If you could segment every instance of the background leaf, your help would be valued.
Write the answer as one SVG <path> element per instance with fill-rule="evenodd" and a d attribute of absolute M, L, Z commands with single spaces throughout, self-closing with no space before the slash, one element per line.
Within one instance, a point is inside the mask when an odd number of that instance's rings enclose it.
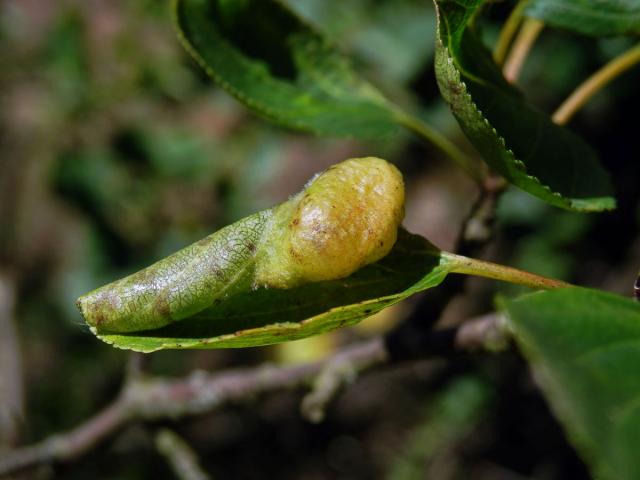
<path fill-rule="evenodd" d="M 600 0 L 596 2 L 591 0 L 530 0 L 525 10 L 525 14 L 539 19 L 552 26 L 569 29 L 578 33 L 597 36 L 636 35 L 640 34 L 640 3 L 635 0 Z"/>
<path fill-rule="evenodd" d="M 547 115 L 528 105 L 520 93 L 506 82 L 479 38 L 467 27 L 482 0 L 466 0 L 462 2 L 437 1 L 438 17 L 438 33 L 436 43 L 436 75 L 441 92 L 464 131 L 490 166 L 518 187 L 558 207 L 584 211 L 597 211 L 615 208 L 615 201 L 611 196 L 611 187 L 606 173 L 600 166 L 595 152 L 578 137 L 565 128 L 553 124 Z"/>
<path fill-rule="evenodd" d="M 455 264 L 439 257 L 430 243 L 423 238 L 400 229 L 398 241 L 389 255 L 381 260 L 362 269 L 347 278 L 307 284 L 297 288 L 285 290 L 269 289 L 250 290 L 221 300 L 209 308 L 189 318 L 160 329 L 126 334 L 97 334 L 99 338 L 115 347 L 147 352 L 170 348 L 220 348 L 258 346 L 296 340 L 353 324 L 418 292 L 440 284 Z"/>
<path fill-rule="evenodd" d="M 577 288 L 571 288 L 529 295 L 505 303 L 510 325 L 555 411 L 565 426 L 574 444 L 581 452 L 585 460 L 592 465 L 595 474 L 607 479 L 628 480 L 640 478 L 640 458 L 637 454 L 640 434 L 640 304 L 628 299 L 599 291 Z"/>
<path fill-rule="evenodd" d="M 371 138 L 398 133 L 395 108 L 372 86 L 357 75 L 347 59 L 323 37 L 279 2 L 272 0 L 246 0 L 235 2 L 219 0 L 177 0 L 175 4 L 176 23 L 184 46 L 201 66 L 215 81 L 249 108 L 275 122 L 294 128 L 325 135 Z"/>

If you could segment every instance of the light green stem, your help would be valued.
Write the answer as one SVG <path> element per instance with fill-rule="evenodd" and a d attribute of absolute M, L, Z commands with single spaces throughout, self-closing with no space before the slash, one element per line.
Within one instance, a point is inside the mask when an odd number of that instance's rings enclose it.
<path fill-rule="evenodd" d="M 453 266 L 452 273 L 458 273 L 479 276 L 525 286 L 535 289 L 542 289 L 546 290 L 551 289 L 569 287 L 574 286 L 563 281 L 545 277 L 510 267 L 490 262 L 462 256 L 447 252 L 441 252 L 442 257 L 452 262 Z"/>
<path fill-rule="evenodd" d="M 543 22 L 539 20 L 531 18 L 527 18 L 524 22 L 520 31 L 504 64 L 503 70 L 503 74 L 506 80 L 511 83 L 515 83 L 527 57 L 540 32 L 544 26 Z"/>
<path fill-rule="evenodd" d="M 396 112 L 396 117 L 400 124 L 437 148 L 462 169 L 472 178 L 477 182 L 481 183 L 486 175 L 479 163 L 475 161 L 461 150 L 456 145 L 443 135 L 431 127 L 414 116 L 401 112 Z"/>
<path fill-rule="evenodd" d="M 493 58 L 497 65 L 501 66 L 504 62 L 514 36 L 515 36 L 523 18 L 523 12 L 527 4 L 528 0 L 520 0 L 509 16 L 500 32 L 493 54 Z"/>
<path fill-rule="evenodd" d="M 582 83 L 561 105 L 552 116 L 552 120 L 557 124 L 562 125 L 566 124 L 572 117 L 592 96 L 603 88 L 614 79 L 633 66 L 640 62 L 640 43 L 612 60 Z"/>

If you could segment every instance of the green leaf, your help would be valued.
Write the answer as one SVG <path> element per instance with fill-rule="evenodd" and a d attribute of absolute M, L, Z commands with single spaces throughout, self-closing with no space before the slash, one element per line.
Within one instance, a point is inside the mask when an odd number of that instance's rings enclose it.
<path fill-rule="evenodd" d="M 481 176 L 478 166 L 454 144 L 433 128 L 390 102 L 374 87 L 355 72 L 348 58 L 338 51 L 328 40 L 288 9 L 279 0 L 175 0 L 175 21 L 179 35 L 186 49 L 214 81 L 252 110 L 272 121 L 290 127 L 322 135 L 376 139 L 397 134 L 400 126 L 412 132 L 433 145 L 478 181 Z"/>
<path fill-rule="evenodd" d="M 491 167 L 515 185 L 555 206 L 578 211 L 597 211 L 615 208 L 615 200 L 610 196 L 612 191 L 607 174 L 601 167 L 592 148 L 567 129 L 553 124 L 549 117 L 527 103 L 520 92 L 506 82 L 477 35 L 469 27 L 472 19 L 483 0 L 460 0 L 456 1 L 436 1 L 438 16 L 438 33 L 436 43 L 436 76 L 441 92 L 465 133 Z"/>
<path fill-rule="evenodd" d="M 558 417 L 563 423 L 572 441 L 592 468 L 597 478 L 621 480 L 640 479 L 640 457 L 637 450 L 640 443 L 640 304 L 629 299 L 598 291 L 578 287 L 528 295 L 516 300 L 504 302 L 510 325 L 519 344 L 530 362 L 534 372 Z"/>
<path fill-rule="evenodd" d="M 185 48 L 209 75 L 221 86 L 251 109 L 274 122 L 290 127 L 325 135 L 375 138 L 398 133 L 398 120 L 396 110 L 379 91 L 358 76 L 347 59 L 322 36 L 277 0 L 175 0 L 175 15 L 177 28 Z"/>
<path fill-rule="evenodd" d="M 640 35 L 640 3 L 636 0 L 530 0 L 525 11 L 525 15 L 537 18 L 552 26 L 571 30 L 581 34 L 597 36 Z"/>
<path fill-rule="evenodd" d="M 401 231 L 397 242 L 390 254 L 380 261 L 370 265 L 343 279 L 313 283 L 286 290 L 272 289 L 250 290 L 224 298 L 192 317 L 156 330 L 114 334 L 97 334 L 98 338 L 119 348 L 148 352 L 164 349 L 221 348 L 258 346 L 300 339 L 354 324 L 418 292 L 441 284 L 453 264 L 440 258 L 431 244 L 421 237 Z"/>
<path fill-rule="evenodd" d="M 346 160 L 333 166 L 307 183 L 302 191 L 276 207 L 254 214 L 222 229 L 140 271 L 81 296 L 76 303 L 94 334 L 116 346 L 144 351 L 166 348 L 204 348 L 253 346 L 303 338 L 354 323 L 418 291 L 437 285 L 455 265 L 468 272 L 470 260 L 442 253 L 426 240 L 399 230 L 404 208 L 404 186 L 400 172 L 385 160 L 369 157 Z"/>
<path fill-rule="evenodd" d="M 93 333 L 105 341 L 119 347 L 143 351 L 152 351 L 165 348 L 209 348 L 254 346 L 299 339 L 352 324 L 415 293 L 439 284 L 449 272 L 478 275 L 539 288 L 558 288 L 564 283 L 499 265 L 440 251 L 425 239 L 408 233 L 400 228 L 404 210 L 404 186 L 401 173 L 385 160 L 373 157 L 346 160 L 329 168 L 306 184 L 304 189 L 281 204 L 238 221 L 140 271 L 89 292 L 78 299 L 77 306 Z"/>

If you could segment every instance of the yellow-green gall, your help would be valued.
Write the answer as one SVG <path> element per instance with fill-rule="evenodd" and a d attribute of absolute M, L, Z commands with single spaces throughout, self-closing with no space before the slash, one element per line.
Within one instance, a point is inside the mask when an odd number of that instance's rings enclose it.
<path fill-rule="evenodd" d="M 302 192 L 279 206 L 254 214 L 226 227 L 138 272 L 99 288 L 80 297 L 77 304 L 87 322 L 95 332 L 133 332 L 157 329 L 175 322 L 191 318 L 232 296 L 260 287 L 277 288 L 291 288 L 305 283 L 346 277 L 361 267 L 386 255 L 396 241 L 397 230 L 403 216 L 404 192 L 402 178 L 398 170 L 386 161 L 375 158 L 351 159 L 332 167 L 311 181 Z"/>
<path fill-rule="evenodd" d="M 404 216 L 404 186 L 401 174 L 396 167 L 384 160 L 373 157 L 346 160 L 333 166 L 309 182 L 304 190 L 277 208 L 269 226 L 264 233 L 262 245 L 256 259 L 255 285 L 276 288 L 290 288 L 305 283 L 346 277 L 360 268 L 387 255 L 396 241 L 398 228 Z"/>

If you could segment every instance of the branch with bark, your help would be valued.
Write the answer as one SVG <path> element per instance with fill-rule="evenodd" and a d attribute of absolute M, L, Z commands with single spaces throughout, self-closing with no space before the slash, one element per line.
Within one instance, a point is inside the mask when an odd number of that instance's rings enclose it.
<path fill-rule="evenodd" d="M 120 394 L 113 402 L 92 418 L 70 431 L 50 437 L 39 443 L 7 452 L 0 460 L 0 475 L 5 475 L 34 466 L 50 463 L 71 461 L 80 457 L 131 422 L 164 419 L 175 419 L 207 413 L 224 406 L 253 399 L 258 395 L 307 385 L 315 380 L 313 389 L 304 402 L 312 418 L 323 415 L 324 410 L 345 383 L 345 379 L 353 379 L 356 374 L 391 361 L 382 337 L 348 346 L 322 361 L 293 366 L 277 366 L 269 365 L 239 370 L 231 370 L 213 374 L 197 370 L 181 380 L 137 374 L 129 376 Z M 479 347 L 496 344 L 496 337 L 506 336 L 500 315 L 494 315 L 470 320 L 445 334 L 451 340 L 448 349 L 452 352 L 474 350 Z M 438 352 L 424 350 L 425 358 L 445 351 L 441 344 Z M 433 330 L 434 336 L 440 338 L 444 331 Z M 344 371 L 352 372 L 345 376 Z"/>
<path fill-rule="evenodd" d="M 70 431 L 52 436 L 36 444 L 6 452 L 0 459 L 0 476 L 40 465 L 59 462 L 70 462 L 82 456 L 132 422 L 180 418 L 207 413 L 227 405 L 254 399 L 257 395 L 304 386 L 312 387 L 301 403 L 301 412 L 310 422 L 322 421 L 327 407 L 345 385 L 354 381 L 359 373 L 383 364 L 412 359 L 439 356 L 448 356 L 480 349 L 495 350 L 504 346 L 508 338 L 502 317 L 495 313 L 469 320 L 456 327 L 444 329 L 432 329 L 445 308 L 455 296 L 463 292 L 464 278 L 459 277 L 449 280 L 445 287 L 430 291 L 406 322 L 397 330 L 385 336 L 348 346 L 323 361 L 293 366 L 266 365 L 239 370 L 231 370 L 213 374 L 197 370 L 181 379 L 148 376 L 143 373 L 144 356 L 133 355 L 122 391 L 114 401 L 93 417 Z M 462 227 L 456 250 L 468 254 L 476 254 L 490 239 L 492 234 L 495 206 L 506 185 L 500 177 L 488 176 L 481 185 L 479 197 Z"/>
<path fill-rule="evenodd" d="M 166 458 L 177 478 L 181 480 L 210 480 L 210 476 L 201 468 L 197 455 L 185 441 L 173 431 L 167 429 L 163 429 L 157 434 L 155 439 L 156 447 L 161 454 Z"/>
<path fill-rule="evenodd" d="M 0 272 L 0 450 L 5 446 L 9 446 L 15 444 L 19 436 L 20 425 L 24 415 L 24 400 L 22 367 L 17 330 L 14 323 L 14 311 L 16 292 L 16 287 L 14 282 L 8 274 Z"/>

